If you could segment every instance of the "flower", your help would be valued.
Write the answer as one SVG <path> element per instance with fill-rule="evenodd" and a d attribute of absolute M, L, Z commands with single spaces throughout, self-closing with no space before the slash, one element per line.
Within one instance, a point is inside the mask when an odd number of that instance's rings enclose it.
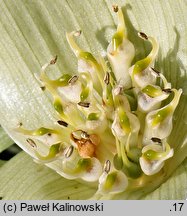
<path fill-rule="evenodd" d="M 41 89 L 45 91 L 52 96 L 53 106 L 56 112 L 54 124 L 48 125 L 41 125 L 38 129 L 34 129 L 25 125 L 24 123 L 15 129 L 18 135 L 23 134 L 31 155 L 35 158 L 35 161 L 51 166 L 58 162 L 58 169 L 53 167 L 56 171 L 66 178 L 71 179 L 81 179 L 88 182 L 92 181 L 98 184 L 98 193 L 102 194 L 111 193 L 121 193 L 130 189 L 134 180 L 138 180 L 147 174 L 152 175 L 159 172 L 164 165 L 164 161 L 173 155 L 173 149 L 169 147 L 170 151 L 165 151 L 165 140 L 169 137 L 172 126 L 172 117 L 180 98 L 182 91 L 172 88 L 163 75 L 154 69 L 154 63 L 158 50 L 158 45 L 155 39 L 140 32 L 139 36 L 146 40 L 150 41 L 152 45 L 152 50 L 146 58 L 137 62 L 131 67 L 135 52 L 134 45 L 127 39 L 125 27 L 121 9 L 115 9 L 119 19 L 118 27 L 107 50 L 107 56 L 103 57 L 96 57 L 90 53 L 81 49 L 75 41 L 75 37 L 80 37 L 81 31 L 75 31 L 66 34 L 67 39 L 70 46 L 78 59 L 78 73 L 74 75 L 64 74 L 59 78 L 53 80 L 49 78 L 49 72 L 58 59 L 56 57 L 42 67 L 40 79 Z M 153 171 L 147 172 L 145 167 L 150 165 Z M 157 156 L 148 159 L 150 152 Z M 133 105 L 131 99 L 137 103 L 137 107 Z M 160 169 L 155 169 L 156 163 Z M 167 105 L 163 105 L 162 100 Z M 111 168 L 106 169 L 106 165 Z"/>
<path fill-rule="evenodd" d="M 185 59 L 187 47 L 184 41 L 186 37 L 185 6 L 183 2 L 172 3 L 139 1 L 135 3 L 127 0 L 122 8 L 126 23 L 125 33 L 126 37 L 135 49 L 135 57 L 127 68 L 132 67 L 141 59 L 146 58 L 154 46 L 150 42 L 150 36 L 156 37 L 156 42 L 160 47 L 156 58 L 149 69 L 151 73 L 150 79 L 142 89 L 138 86 L 146 82 L 140 81 L 141 73 L 137 75 L 132 87 L 122 88 L 129 83 L 120 81 L 112 88 L 112 97 L 108 100 L 110 87 L 103 90 L 103 97 L 108 107 L 107 113 L 101 110 L 90 114 L 85 127 L 94 130 L 102 131 L 102 137 L 93 135 L 98 138 L 99 143 L 96 147 L 97 158 L 103 161 L 101 174 L 97 181 L 89 182 L 81 179 L 85 172 L 71 174 L 64 178 L 56 173 L 65 175 L 64 170 L 77 172 L 77 166 L 70 167 L 72 157 L 87 155 L 87 150 L 91 156 L 95 146 L 89 144 L 86 151 L 80 147 L 81 142 L 76 143 L 71 138 L 71 133 L 62 133 L 68 143 L 58 142 L 58 134 L 52 135 L 50 141 L 48 136 L 40 137 L 24 134 L 15 130 L 22 122 L 21 130 L 34 131 L 41 128 L 56 130 L 69 126 L 67 121 L 60 120 L 59 114 L 54 108 L 53 103 L 56 99 L 36 77 L 41 77 L 40 67 L 55 55 L 59 56 L 56 64 L 46 68 L 44 75 L 50 80 L 54 80 L 66 73 L 76 85 L 68 85 L 58 89 L 59 99 L 63 97 L 65 101 L 88 106 L 88 103 L 80 103 L 79 99 L 81 88 L 80 76 L 77 72 L 76 58 L 69 48 L 65 38 L 65 31 L 70 32 L 75 29 L 81 29 L 83 33 L 79 38 L 80 31 L 74 31 L 72 37 L 80 47 L 92 52 L 95 59 L 101 64 L 99 53 L 104 57 L 108 70 L 103 80 L 107 83 L 114 69 L 110 63 L 107 54 L 107 43 L 113 42 L 112 36 L 115 30 L 114 20 L 119 17 L 112 13 L 110 2 L 93 0 L 81 2 L 72 1 L 63 3 L 57 0 L 55 4 L 50 1 L 19 2 L 7 1 L 1 1 L 0 30 L 1 34 L 0 47 L 1 51 L 0 88 L 0 121 L 2 128 L 0 128 L 0 151 L 9 147 L 6 139 L 2 135 L 3 128 L 12 139 L 10 144 L 15 142 L 24 150 L 5 163 L 1 161 L 0 197 L 4 199 L 138 199 L 181 199 L 185 198 L 186 184 L 185 159 L 187 153 L 186 136 L 186 63 Z M 150 137 L 151 140 L 144 139 L 145 125 L 152 126 L 151 131 L 155 131 L 153 126 L 145 121 L 146 115 L 151 112 L 162 108 L 169 104 L 174 98 L 174 88 L 179 92 L 179 88 L 183 89 L 178 106 L 172 114 L 172 131 L 168 137 L 162 140 L 157 137 Z M 154 144 L 159 147 L 155 149 L 155 153 L 165 153 L 164 143 L 169 144 L 173 156 L 166 160 L 162 161 L 163 166 L 160 171 L 151 176 L 144 173 L 139 160 L 142 156 L 148 163 L 150 169 L 154 160 L 147 160 L 148 153 L 143 154 L 143 149 Z M 126 177 L 128 184 L 123 193 L 121 185 L 111 184 L 107 191 L 101 188 L 102 182 L 100 178 L 111 173 L 112 179 L 116 169 Z M 135 117 L 139 121 L 138 128 L 132 127 L 133 135 L 126 130 L 120 130 L 120 119 L 124 119 L 125 113 L 130 119 L 130 123 L 134 122 L 131 118 Z M 78 127 L 82 122 L 73 106 L 64 109 L 66 113 L 73 113 L 71 120 Z M 113 102 L 117 103 L 120 97 L 125 105 L 125 110 L 118 108 L 113 113 Z M 111 112 L 115 117 L 110 122 L 112 130 L 108 130 L 108 123 L 106 116 L 110 117 Z M 98 81 L 94 88 L 100 93 L 103 89 Z M 74 136 L 78 136 L 80 132 L 86 130 L 72 130 Z M 106 164 L 111 164 L 108 174 L 104 170 Z M 123 144 L 131 150 L 123 154 Z M 85 65 L 80 62 L 80 71 L 84 72 Z M 79 164 L 89 165 L 86 160 L 80 160 Z M 136 142 L 138 132 L 138 147 L 130 145 Z M 67 93 L 72 89 L 78 89 L 72 94 Z M 116 145 L 120 148 L 120 158 L 117 152 Z M 94 84 L 86 78 L 84 83 Z M 1 155 L 15 147 L 14 145 L 1 154 Z M 124 88 L 126 97 L 120 93 Z M 130 73 L 127 80 L 133 81 Z M 142 31 L 148 34 L 139 33 L 138 37 L 137 31 Z M 49 141 L 47 145 L 41 139 Z M 84 96 L 88 92 L 85 87 Z M 124 169 L 124 165 L 132 168 Z M 164 12 L 158 8 L 165 8 Z M 163 79 L 162 72 L 167 79 Z M 68 180 L 71 176 L 75 180 Z M 107 178 L 103 178 L 104 185 Z M 92 197 L 97 189 L 96 196 Z M 120 188 L 119 192 L 114 188 Z M 116 12 L 118 7 L 114 7 Z M 65 144 L 70 144 L 66 148 Z M 52 142 L 56 139 L 57 143 Z M 156 77 L 156 83 L 153 82 Z"/>

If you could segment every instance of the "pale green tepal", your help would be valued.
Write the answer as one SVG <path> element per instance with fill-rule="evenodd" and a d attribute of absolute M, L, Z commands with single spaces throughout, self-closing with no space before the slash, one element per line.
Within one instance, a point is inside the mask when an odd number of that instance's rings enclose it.
<path fill-rule="evenodd" d="M 122 10 L 115 5 L 114 9 L 118 16 L 118 27 L 107 50 L 107 56 L 103 56 L 95 57 L 90 53 L 81 49 L 75 41 L 74 37 L 79 37 L 82 31 L 75 31 L 66 34 L 67 41 L 78 60 L 78 74 L 72 76 L 65 74 L 55 80 L 50 80 L 46 74 L 47 68 L 55 64 L 57 60 L 57 56 L 42 67 L 41 75 L 39 81 L 43 90 L 49 91 L 53 99 L 53 106 L 59 116 L 54 126 L 48 128 L 44 127 L 34 130 L 27 129 L 21 124 L 14 130 L 24 135 L 28 145 L 32 148 L 28 153 L 32 155 L 38 163 L 44 163 L 50 166 L 66 179 L 81 179 L 88 182 L 95 182 L 98 186 L 95 197 L 101 197 L 104 195 L 116 194 L 124 192 L 133 186 L 132 180 L 141 181 L 143 176 L 146 182 L 146 175 L 150 176 L 159 172 L 164 165 L 164 161 L 173 156 L 174 152 L 166 141 L 171 132 L 172 126 L 172 117 L 179 101 L 182 90 L 171 89 L 171 84 L 161 75 L 154 70 L 154 62 L 158 52 L 158 44 L 156 40 L 141 32 L 139 34 L 140 37 L 151 42 L 152 46 L 152 50 L 148 56 L 131 66 L 135 53 L 134 45 L 127 38 L 126 31 Z M 129 93 L 134 100 L 138 100 L 138 106 L 132 109 L 132 105 L 128 98 Z M 163 108 L 160 102 L 170 96 L 174 98 Z M 52 164 L 58 161 L 58 171 Z M 140 118 L 143 114 L 145 118 Z M 105 137 L 110 137 L 110 141 Z"/>
<path fill-rule="evenodd" d="M 126 27 L 122 9 L 116 5 L 112 8 L 117 15 L 118 23 L 116 32 L 112 34 L 106 52 L 101 52 L 101 47 L 97 52 L 98 44 L 93 53 L 89 52 L 82 42 L 84 36 L 91 41 L 83 24 L 83 30 L 71 31 L 65 34 L 66 43 L 63 38 L 63 47 L 69 45 L 78 61 L 76 73 L 68 71 L 75 64 L 73 55 L 68 54 L 66 61 L 62 58 L 60 50 L 55 57 L 50 60 L 50 54 L 45 52 L 45 57 L 49 56 L 50 61 L 41 67 L 41 72 L 37 74 L 38 66 L 28 64 L 22 68 L 16 67 L 16 72 L 25 70 L 23 78 L 8 74 L 7 81 L 11 77 L 12 83 L 16 83 L 19 78 L 27 83 L 27 89 L 20 84 L 13 91 L 3 90 L 7 82 L 5 78 L 0 85 L 0 92 L 1 100 L 5 102 L 7 113 L 3 115 L 6 109 L 0 106 L 0 111 L 2 115 L 2 125 L 23 150 L 31 156 L 38 165 L 32 165 L 29 161 L 28 157 L 21 153 L 9 162 L 2 165 L 1 171 L 7 176 L 6 171 L 10 173 L 20 172 L 14 163 L 21 167 L 19 159 L 29 163 L 31 175 L 37 175 L 34 169 L 47 166 L 60 175 L 51 172 L 51 178 L 47 179 L 48 171 L 43 175 L 39 174 L 49 186 L 54 178 L 54 183 L 63 178 L 63 193 L 69 197 L 64 196 L 54 197 L 54 199 L 64 197 L 69 198 L 70 193 L 74 199 L 88 198 L 93 199 L 138 199 L 157 188 L 160 184 L 166 180 L 172 172 L 182 161 L 186 156 L 186 149 L 184 141 L 173 143 L 171 134 L 179 134 L 174 124 L 176 118 L 176 109 L 180 109 L 180 103 L 185 104 L 183 97 L 186 93 L 180 85 L 173 85 L 173 81 L 159 71 L 155 60 L 162 58 L 158 44 L 159 38 L 155 39 L 149 31 L 149 36 L 142 32 L 138 32 L 136 42 L 129 32 L 133 30 Z M 34 14 L 33 9 L 35 4 L 25 3 L 19 11 L 26 11 L 29 4 L 31 13 L 25 16 L 26 20 Z M 57 73 L 53 71 L 62 59 L 69 69 L 65 72 L 60 69 Z M 0 180 L 0 196 L 4 197 L 6 193 L 6 178 Z M 143 44 L 148 47 L 149 53 L 143 58 L 137 55 Z M 24 108 L 26 103 L 33 104 L 37 101 L 41 106 L 31 107 L 28 113 Z M 21 25 L 22 21 L 14 17 L 26 38 L 28 33 Z M 32 46 L 33 54 L 38 51 L 44 53 L 41 47 Z M 80 188 L 80 194 L 76 196 L 70 187 Z M 7 57 L 5 53 L 4 61 L 0 62 L 3 72 Z M 12 7 L 7 3 L 0 3 L 7 14 L 6 7 Z M 55 33 L 58 28 L 58 19 L 52 27 Z M 33 178 L 33 182 L 37 182 L 36 188 L 40 187 L 41 181 Z M 27 176 L 26 172 L 21 174 L 20 182 L 25 183 L 21 179 Z M 39 43 L 43 45 L 49 41 L 47 37 Z M 37 15 L 33 20 L 34 25 L 38 25 Z M 43 119 L 37 118 L 41 108 Z M 15 116 L 9 112 L 14 105 Z M 46 2 L 42 7 L 47 8 L 50 3 Z M 5 196 L 11 198 L 11 192 L 7 192 Z M 21 193 L 24 190 L 21 185 L 18 189 Z M 27 67 L 32 69 L 32 73 L 26 71 Z M 59 8 L 51 5 L 55 12 Z M 100 40 L 101 36 L 97 31 L 96 35 Z M 2 26 L 3 38 L 6 34 Z M 16 46 L 21 53 L 22 47 Z M 53 45 L 49 44 L 49 48 L 53 50 Z M 66 56 L 66 47 L 62 56 Z M 15 172 L 10 171 L 12 165 Z M 54 41 L 57 35 L 52 35 Z M 11 177 L 11 179 L 16 179 L 16 175 Z M 45 190 L 52 189 L 44 186 Z M 45 34 L 41 28 L 41 34 Z M 16 61 L 12 57 L 12 62 Z M 79 16 L 77 20 L 81 21 Z M 81 6 L 85 10 L 84 5 Z"/>

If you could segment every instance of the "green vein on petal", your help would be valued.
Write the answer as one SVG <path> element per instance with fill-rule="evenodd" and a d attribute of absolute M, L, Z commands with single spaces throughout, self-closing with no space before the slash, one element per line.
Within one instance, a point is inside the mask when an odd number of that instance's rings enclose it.
<path fill-rule="evenodd" d="M 65 179 L 56 173 L 52 170 L 44 166 L 34 163 L 30 156 L 29 156 L 23 152 L 21 152 L 4 165 L 0 170 L 1 176 L 4 176 L 0 180 L 0 196 L 5 200 L 13 199 L 16 200 L 31 200 L 38 199 L 42 200 L 51 199 L 59 199 L 63 200 L 72 199 L 87 199 L 95 193 L 95 189 L 91 187 L 87 186 L 76 181 L 72 181 Z"/>
<path fill-rule="evenodd" d="M 37 1 L 17 0 L 16 2 L 9 0 L 0 1 L 0 113 L 0 122 L 9 134 L 25 151 L 30 152 L 30 147 L 25 147 L 25 139 L 12 131 L 21 122 L 24 126 L 32 129 L 43 126 L 52 125 L 57 117 L 52 107 L 49 95 L 41 90 L 39 84 L 34 75 L 35 73 L 39 74 L 41 66 L 50 60 L 53 56 L 58 55 L 59 60 L 52 70 L 49 74 L 50 78 L 55 78 L 64 73 L 76 73 L 76 61 L 65 39 L 65 32 L 81 29 L 83 33 L 78 43 L 88 51 L 92 51 L 94 54 L 102 51 L 106 49 L 108 42 L 111 38 L 114 31 L 114 21 L 111 7 L 114 2 L 112 0 L 105 1 L 93 0 L 88 1 L 84 0 L 80 2 L 73 0 L 67 1 L 55 0 L 55 4 L 50 0 Z M 160 46 L 160 50 L 156 64 L 156 68 L 161 71 L 172 84 L 175 88 L 183 88 L 183 95 L 181 99 L 180 104 L 175 113 L 174 124 L 174 129 L 169 139 L 171 146 L 176 147 L 177 152 L 183 153 L 180 148 L 182 143 L 186 153 L 187 135 L 186 136 L 187 127 L 187 113 L 186 109 L 187 99 L 187 75 L 186 71 L 187 65 L 187 25 L 186 21 L 187 17 L 187 6 L 184 1 L 164 1 L 130 0 L 128 1 L 118 0 L 114 1 L 122 7 L 125 16 L 129 39 L 134 43 L 137 49 L 136 60 L 140 59 L 150 51 L 150 47 L 139 39 L 137 35 L 137 31 L 142 31 L 158 39 Z M 45 190 L 41 189 L 31 196 L 25 194 L 24 199 L 41 198 L 45 197 Z M 45 198 L 56 199 L 61 198 L 61 193 L 55 193 L 51 192 L 51 196 Z M 59 181 L 65 181 L 67 186 L 69 182 L 58 176 Z M 182 155 L 181 161 L 176 162 L 178 166 L 186 156 Z M 173 190 L 177 191 L 182 190 L 178 185 Z M 16 198 L 10 193 L 7 197 L 11 199 Z M 22 197 L 19 193 L 16 197 Z M 7 165 L 2 165 L 8 167 L 11 160 Z M 170 167 L 170 174 L 172 171 L 172 167 Z M 35 183 L 36 188 L 40 186 Z M 185 172 L 182 168 L 180 172 Z M 74 196 L 74 198 L 83 198 Z M 58 178 L 56 174 L 54 178 Z M 29 160 L 28 156 L 25 156 Z"/>

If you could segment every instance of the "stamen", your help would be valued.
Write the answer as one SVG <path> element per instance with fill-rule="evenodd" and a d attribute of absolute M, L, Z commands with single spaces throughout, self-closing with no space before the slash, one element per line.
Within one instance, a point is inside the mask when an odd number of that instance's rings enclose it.
<path fill-rule="evenodd" d="M 42 91 L 45 91 L 46 87 L 44 86 L 42 86 L 40 87 Z"/>
<path fill-rule="evenodd" d="M 152 71 L 156 73 L 157 76 L 160 76 L 160 72 L 152 67 L 151 66 Z"/>
<path fill-rule="evenodd" d="M 69 79 L 68 83 L 72 85 L 75 84 L 78 79 L 78 77 L 79 76 L 75 75 L 73 76 Z"/>
<path fill-rule="evenodd" d="M 172 89 L 168 88 L 166 89 L 162 89 L 162 91 L 169 94 L 172 93 Z"/>
<path fill-rule="evenodd" d="M 115 13 L 117 13 L 119 9 L 118 5 L 116 4 L 111 6 L 113 7 L 112 8 Z"/>
<path fill-rule="evenodd" d="M 104 171 L 108 174 L 109 173 L 111 168 L 111 164 L 110 160 L 106 160 L 106 161 L 104 165 Z"/>
<path fill-rule="evenodd" d="M 58 120 L 57 123 L 62 126 L 67 127 L 68 127 L 68 123 L 64 121 L 60 120 Z"/>
<path fill-rule="evenodd" d="M 86 108 L 89 108 L 90 104 L 89 102 L 79 102 L 78 105 Z"/>
<path fill-rule="evenodd" d="M 106 74 L 104 78 L 104 81 L 107 86 L 110 82 L 110 76 L 109 72 L 106 72 Z"/>
<path fill-rule="evenodd" d="M 19 127 L 23 126 L 23 123 L 21 122 L 20 121 L 18 125 Z"/>
<path fill-rule="evenodd" d="M 73 146 L 68 146 L 70 147 L 66 148 L 64 154 L 66 158 L 68 158 L 72 155 L 74 148 Z"/>
<path fill-rule="evenodd" d="M 148 40 L 148 36 L 144 33 L 142 32 L 138 32 L 138 36 L 145 40 Z"/>
<path fill-rule="evenodd" d="M 75 141 L 80 140 L 81 139 L 81 135 L 83 131 L 81 130 L 75 130 L 77 131 L 73 131 L 71 134 L 71 138 Z"/>
<path fill-rule="evenodd" d="M 57 55 L 50 61 L 50 65 L 52 65 L 56 63 L 57 59 Z"/>
<path fill-rule="evenodd" d="M 85 132 L 86 131 L 82 131 L 81 136 L 83 139 L 89 139 L 90 135 Z"/>
<path fill-rule="evenodd" d="M 31 147 L 36 148 L 37 147 L 36 144 L 32 139 L 29 138 L 25 140 L 27 141 L 27 142 Z"/>
<path fill-rule="evenodd" d="M 151 140 L 151 141 L 160 143 L 161 145 L 162 141 L 161 139 L 156 137 L 152 137 Z"/>

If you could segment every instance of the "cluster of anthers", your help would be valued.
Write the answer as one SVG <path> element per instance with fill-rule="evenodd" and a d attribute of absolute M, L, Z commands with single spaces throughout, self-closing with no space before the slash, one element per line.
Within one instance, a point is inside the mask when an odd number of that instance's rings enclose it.
<path fill-rule="evenodd" d="M 32 148 L 34 154 L 35 160 L 47 164 L 53 163 L 57 161 L 60 165 L 56 171 L 66 178 L 71 179 L 80 179 L 90 182 L 98 182 L 98 193 L 102 195 L 108 193 L 114 194 L 125 191 L 128 187 L 130 179 L 139 177 L 142 175 L 153 175 L 159 172 L 164 165 L 165 161 L 173 156 L 174 151 L 166 141 L 172 130 L 172 117 L 180 98 L 182 91 L 174 89 L 167 81 L 163 74 L 154 69 L 154 62 L 158 52 L 158 44 L 155 39 L 141 32 L 138 35 L 143 39 L 151 43 L 152 49 L 148 55 L 144 59 L 137 61 L 133 66 L 131 63 L 135 54 L 135 49 L 133 44 L 128 40 L 122 10 L 115 5 L 114 10 L 118 16 L 118 24 L 116 33 L 113 35 L 112 40 L 107 49 L 106 55 L 95 58 L 92 54 L 81 49 L 75 42 L 74 37 L 79 37 L 82 31 L 75 31 L 66 34 L 67 40 L 71 48 L 78 60 L 78 73 L 73 76 L 64 73 L 59 79 L 51 80 L 46 74 L 46 69 L 50 66 L 56 63 L 57 57 L 42 67 L 40 81 L 42 84 L 42 90 L 48 90 L 53 97 L 53 105 L 58 117 L 52 128 L 42 127 L 36 130 L 29 130 L 20 125 L 16 130 L 24 135 L 27 142 Z M 163 100 L 166 105 L 162 105 Z"/>

